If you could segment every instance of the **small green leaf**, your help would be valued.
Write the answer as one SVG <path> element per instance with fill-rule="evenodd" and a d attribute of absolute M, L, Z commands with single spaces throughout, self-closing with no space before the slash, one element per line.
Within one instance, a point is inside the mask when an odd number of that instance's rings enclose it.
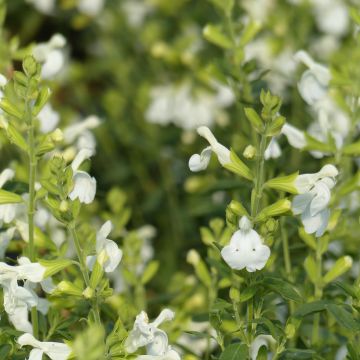
<path fill-rule="evenodd" d="M 262 209 L 258 216 L 256 218 L 257 221 L 262 221 L 269 217 L 273 217 L 282 215 L 286 213 L 290 210 L 291 210 L 291 203 L 288 199 L 284 198 L 271 205 L 266 207 Z"/>
<path fill-rule="evenodd" d="M 301 302 L 304 300 L 303 299 L 296 287 L 290 283 L 280 278 L 278 278 L 270 276 L 265 276 L 262 283 L 266 287 L 277 293 L 285 299 L 288 300 L 292 300 L 296 302 Z"/>
<path fill-rule="evenodd" d="M 284 125 L 286 121 L 286 118 L 282 116 L 279 116 L 273 120 L 267 131 L 266 135 L 269 137 L 276 136 L 280 134 L 281 130 Z"/>
<path fill-rule="evenodd" d="M 340 325 L 352 331 L 360 331 L 360 322 L 356 320 L 355 319 L 353 314 L 348 311 L 342 306 L 334 304 L 330 304 L 326 306 L 326 307 L 329 313 L 332 314 L 338 323 Z"/>
<path fill-rule="evenodd" d="M 158 261 L 155 260 L 148 263 L 142 275 L 141 279 L 141 283 L 144 285 L 148 283 L 156 274 L 159 268 L 160 264 Z"/>
<path fill-rule="evenodd" d="M 32 111 L 32 112 L 34 116 L 38 115 L 39 113 L 47 102 L 51 94 L 51 92 L 49 88 L 47 87 L 45 87 L 41 89 L 38 95 Z"/>
<path fill-rule="evenodd" d="M 315 284 L 320 280 L 318 277 L 316 261 L 312 255 L 308 255 L 310 256 L 307 256 L 304 262 L 304 267 L 309 278 L 312 283 Z"/>
<path fill-rule="evenodd" d="M 252 108 L 245 108 L 244 111 L 247 118 L 254 129 L 260 134 L 262 134 L 264 130 L 264 124 L 262 120 L 255 110 Z"/>
<path fill-rule="evenodd" d="M 221 27 L 219 26 L 214 25 L 210 24 L 207 24 L 203 30 L 203 35 L 205 39 L 214 44 L 220 47 L 225 49 L 229 49 L 233 47 L 233 43 L 232 42 L 222 31 Z"/>
<path fill-rule="evenodd" d="M 23 116 L 22 112 L 17 109 L 16 105 L 12 104 L 8 99 L 4 98 L 3 98 L 0 103 L 0 108 L 6 113 L 20 120 L 22 120 Z"/>
<path fill-rule="evenodd" d="M 246 345 L 238 343 L 234 343 L 227 346 L 223 352 L 220 356 L 219 360 L 240 360 L 238 359 L 244 360 L 248 359 L 248 349 Z"/>
<path fill-rule="evenodd" d="M 324 143 L 320 141 L 306 133 L 305 132 L 306 144 L 307 142 L 305 149 L 307 150 L 314 151 L 318 151 L 328 153 L 334 153 L 336 150 L 336 148 L 335 148 L 329 144 Z"/>

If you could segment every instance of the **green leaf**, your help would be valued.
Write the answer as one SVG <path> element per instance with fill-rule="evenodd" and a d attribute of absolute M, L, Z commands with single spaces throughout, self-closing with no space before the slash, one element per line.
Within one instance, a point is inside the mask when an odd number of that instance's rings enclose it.
<path fill-rule="evenodd" d="M 248 359 L 248 349 L 246 345 L 238 343 L 234 344 L 232 344 L 228 345 L 220 356 L 219 360 L 240 360 L 238 359 L 244 360 Z"/>
<path fill-rule="evenodd" d="M 19 195 L 2 189 L 0 189 L 0 204 L 6 204 L 19 203 L 23 202 L 23 198 Z"/>
<path fill-rule="evenodd" d="M 246 26 L 243 32 L 242 33 L 240 40 L 240 46 L 244 46 L 250 42 L 257 34 L 261 29 L 262 28 L 262 24 L 258 21 L 250 21 Z"/>
<path fill-rule="evenodd" d="M 245 108 L 244 111 L 247 118 L 254 129 L 260 134 L 262 134 L 264 130 L 264 124 L 262 120 L 255 110 L 252 108 Z"/>
<path fill-rule="evenodd" d="M 156 274 L 158 270 L 160 265 L 159 261 L 154 260 L 154 261 L 149 262 L 144 271 L 141 278 L 141 283 L 144 285 L 148 283 Z"/>
<path fill-rule="evenodd" d="M 354 319 L 354 315 L 348 311 L 342 306 L 334 304 L 328 304 L 326 307 L 327 311 L 332 314 L 338 323 L 340 325 L 350 330 L 355 331 L 360 331 L 360 322 Z"/>
<path fill-rule="evenodd" d="M 298 360 L 314 359 L 314 355 L 318 354 L 317 353 L 317 352 L 313 350 L 295 349 L 289 348 L 291 349 L 286 349 L 284 353 L 282 355 L 284 356 L 281 358 L 288 360 L 295 360 L 300 359 Z"/>
<path fill-rule="evenodd" d="M 359 288 L 348 284 L 340 281 L 337 281 L 332 284 L 342 289 L 345 293 L 349 295 L 355 299 L 360 299 L 360 290 Z"/>
<path fill-rule="evenodd" d="M 245 287 L 245 288 L 240 294 L 240 302 L 245 302 L 249 300 L 254 297 L 258 290 L 259 290 L 258 286 L 254 285 L 255 286 L 251 286 Z"/>
<path fill-rule="evenodd" d="M 296 302 L 301 302 L 304 300 L 298 291 L 295 286 L 284 280 L 283 279 L 270 276 L 265 276 L 262 282 L 264 286 L 268 288 L 277 293 L 285 299 L 288 300 L 292 300 Z"/>
<path fill-rule="evenodd" d="M 210 0 L 210 2 L 214 4 L 217 7 L 224 12 L 225 15 L 230 16 L 233 8 L 234 6 L 235 0 Z"/>
<path fill-rule="evenodd" d="M 294 313 L 294 317 L 301 318 L 314 313 L 320 312 L 325 310 L 327 305 L 332 303 L 326 300 L 320 300 L 318 301 L 317 301 L 301 305 Z"/>
<path fill-rule="evenodd" d="M 329 144 L 324 143 L 320 141 L 306 133 L 305 132 L 306 143 L 305 150 L 316 151 L 318 151 L 328 153 L 332 153 L 336 152 L 336 148 L 335 148 Z"/>
<path fill-rule="evenodd" d="M 32 112 L 34 116 L 38 115 L 39 113 L 47 102 L 51 94 L 51 92 L 49 88 L 47 87 L 45 87 L 40 90 L 40 91 L 37 98 L 33 108 Z"/>
<path fill-rule="evenodd" d="M 14 125 L 10 123 L 6 129 L 7 136 L 10 142 L 14 144 L 24 151 L 27 152 L 28 150 L 28 146 L 26 141 L 19 131 L 16 129 Z"/>
<path fill-rule="evenodd" d="M 203 35 L 205 39 L 214 44 L 220 47 L 225 49 L 229 49 L 233 47 L 233 43 L 230 38 L 227 37 L 222 31 L 221 27 L 219 26 L 214 25 L 210 24 L 207 24 L 203 30 Z"/>
<path fill-rule="evenodd" d="M 284 125 L 286 121 L 285 117 L 281 116 L 279 116 L 273 120 L 267 131 L 266 136 L 270 137 L 279 135 L 283 126 Z"/>
<path fill-rule="evenodd" d="M 253 180 L 253 175 L 251 171 L 247 165 L 237 156 L 235 152 L 231 149 L 230 157 L 231 161 L 229 164 L 225 164 L 224 167 L 230 171 L 231 171 L 249 180 Z"/>

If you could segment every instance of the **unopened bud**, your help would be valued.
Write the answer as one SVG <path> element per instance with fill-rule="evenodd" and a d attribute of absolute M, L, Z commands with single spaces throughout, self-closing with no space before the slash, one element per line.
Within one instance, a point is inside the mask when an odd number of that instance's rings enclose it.
<path fill-rule="evenodd" d="M 245 149 L 243 153 L 243 156 L 247 159 L 251 160 L 255 157 L 256 153 L 256 148 L 252 145 L 248 145 Z"/>

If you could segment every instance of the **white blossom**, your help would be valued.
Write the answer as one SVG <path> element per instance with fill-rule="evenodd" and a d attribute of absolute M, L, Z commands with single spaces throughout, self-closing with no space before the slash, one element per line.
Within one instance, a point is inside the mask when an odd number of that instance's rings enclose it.
<path fill-rule="evenodd" d="M 84 14 L 91 17 L 95 17 L 95 16 L 99 15 L 103 8 L 105 3 L 105 0 L 78 0 L 78 2 L 77 6 L 79 11 Z"/>
<path fill-rule="evenodd" d="M 175 315 L 174 312 L 168 309 L 164 309 L 154 321 L 150 323 L 146 312 L 142 311 L 136 318 L 133 328 L 130 333 L 125 343 L 125 348 L 128 353 L 133 353 L 137 351 L 141 347 L 147 346 L 150 352 L 156 352 L 156 349 L 163 351 L 162 352 L 167 351 L 172 349 L 168 345 L 168 341 L 166 333 L 157 327 L 165 321 L 172 321 Z M 159 354 L 148 354 L 151 355 L 161 355 Z"/>
<path fill-rule="evenodd" d="M 266 149 L 264 154 L 265 160 L 267 160 L 271 158 L 276 159 L 280 157 L 282 153 L 280 146 L 276 138 L 272 138 L 267 148 Z"/>
<path fill-rule="evenodd" d="M 276 340 L 270 335 L 258 335 L 253 341 L 250 346 L 249 352 L 251 360 L 256 360 L 257 358 L 258 353 L 261 347 L 264 346 L 268 349 L 270 345 L 276 344 Z"/>
<path fill-rule="evenodd" d="M 66 40 L 63 35 L 59 34 L 54 34 L 48 42 L 39 44 L 34 47 L 33 51 L 33 55 L 38 62 L 42 63 L 42 67 L 41 74 L 44 79 L 50 79 L 57 75 L 61 71 L 64 66 L 65 62 L 65 55 L 62 49 L 66 44 Z"/>
<path fill-rule="evenodd" d="M 59 122 L 60 118 L 60 117 L 59 113 L 54 110 L 50 104 L 51 103 L 47 103 L 38 114 L 38 119 L 40 123 L 40 131 L 43 133 L 48 133 L 54 130 Z"/>
<path fill-rule="evenodd" d="M 221 254 L 224 260 L 232 269 L 241 270 L 245 268 L 249 272 L 253 272 L 257 270 L 261 270 L 265 265 L 270 256 L 270 250 L 268 246 L 264 245 L 258 233 L 252 229 L 252 225 L 248 218 L 245 216 L 239 221 L 239 230 L 234 233 L 231 238 L 229 244 L 222 249 Z"/>
<path fill-rule="evenodd" d="M 3 259 L 5 255 L 8 245 L 12 239 L 13 238 L 16 227 L 11 227 L 1 232 L 0 235 L 0 259 Z"/>
<path fill-rule="evenodd" d="M 30 346 L 34 348 L 30 353 L 30 357 L 29 360 L 41 360 L 44 354 L 48 356 L 52 360 L 64 360 L 68 359 L 71 353 L 71 348 L 67 345 L 63 343 L 51 342 L 43 342 L 39 341 L 30 333 L 25 333 L 18 338 L 17 341 L 20 346 Z"/>
<path fill-rule="evenodd" d="M 314 61 L 307 52 L 301 50 L 296 53 L 294 57 L 297 61 L 300 61 L 305 64 L 308 68 L 303 74 L 298 85 L 299 92 L 304 100 L 310 105 L 315 105 L 319 101 L 323 99 L 327 96 L 328 87 L 331 77 L 330 72 L 328 68 Z"/>
<path fill-rule="evenodd" d="M 105 259 L 104 268 L 105 272 L 112 272 L 116 269 L 120 262 L 122 257 L 122 253 L 117 244 L 112 240 L 106 238 L 110 233 L 112 229 L 112 225 L 111 221 L 106 221 L 97 233 L 96 238 L 96 250 L 97 256 L 88 256 L 87 261 L 89 268 L 92 270 L 96 260 L 100 256 L 102 252 L 105 252 Z"/>
<path fill-rule="evenodd" d="M 291 125 L 287 123 L 285 123 L 281 130 L 281 132 L 287 139 L 291 146 L 298 149 L 303 149 L 306 145 L 307 144 L 306 139 L 304 132 Z"/>
<path fill-rule="evenodd" d="M 123 2 L 122 1 L 121 7 L 124 12 L 126 16 L 126 19 L 130 26 L 134 28 L 139 28 L 143 24 L 144 20 L 147 15 L 151 10 L 152 9 L 150 5 L 143 1 L 132 0 L 128 0 Z"/>
<path fill-rule="evenodd" d="M 63 133 L 64 137 L 64 141 L 68 144 L 72 144 L 77 141 L 76 145 L 78 150 L 85 148 L 89 149 L 95 152 L 96 142 L 94 136 L 90 130 L 94 129 L 101 124 L 101 120 L 95 115 L 91 115 L 83 120 L 70 125 L 64 129 Z"/>
<path fill-rule="evenodd" d="M 55 6 L 56 0 L 26 0 L 27 2 L 32 4 L 36 9 L 37 10 L 42 13 L 48 15 L 48 14 L 52 14 L 55 8 Z"/>
<path fill-rule="evenodd" d="M 82 162 L 89 158 L 93 155 L 91 150 L 84 148 L 79 152 L 73 161 L 71 165 L 73 172 L 73 178 L 74 186 L 72 190 L 69 195 L 69 198 L 74 201 L 77 197 L 81 203 L 90 204 L 94 200 L 96 192 L 96 179 L 84 171 L 78 170 Z"/>
<path fill-rule="evenodd" d="M 198 134 L 203 137 L 209 142 L 210 146 L 205 148 L 200 154 L 195 154 L 190 157 L 189 162 L 189 167 L 191 171 L 196 172 L 206 169 L 210 161 L 212 152 L 216 154 L 219 161 L 221 165 L 225 165 L 231 163 L 230 156 L 230 150 L 218 142 L 208 127 L 202 126 L 197 129 Z"/>
<path fill-rule="evenodd" d="M 9 223 L 14 220 L 18 206 L 18 204 L 1 204 L 0 207 L 0 222 Z M 15 172 L 11 169 L 6 168 L 2 171 L 0 175 L 0 188 L 2 188 L 7 181 L 11 180 L 15 176 Z"/>
<path fill-rule="evenodd" d="M 329 222 L 330 212 L 327 207 L 331 198 L 331 190 L 335 185 L 335 178 L 338 174 L 338 171 L 334 165 L 325 165 L 318 173 L 312 174 L 307 174 L 299 175 L 296 180 L 295 185 L 300 195 L 295 196 L 292 203 L 292 209 L 294 214 L 297 215 L 301 214 L 301 219 L 306 232 L 310 234 L 315 233 L 318 238 L 323 235 Z"/>

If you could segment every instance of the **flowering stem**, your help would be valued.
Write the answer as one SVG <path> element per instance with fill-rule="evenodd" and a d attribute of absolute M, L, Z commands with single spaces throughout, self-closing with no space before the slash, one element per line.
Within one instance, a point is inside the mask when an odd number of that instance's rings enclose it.
<path fill-rule="evenodd" d="M 29 197 L 27 213 L 28 219 L 28 251 L 29 257 L 32 262 L 36 261 L 36 256 L 34 240 L 34 225 L 35 203 L 35 187 L 37 164 L 37 160 L 35 152 L 34 125 L 29 101 L 27 101 L 25 111 L 25 119 L 28 126 L 27 133 L 28 147 L 29 169 L 29 188 L 28 186 Z M 36 307 L 32 307 L 31 312 L 31 318 L 33 329 L 33 333 L 36 338 L 38 338 L 38 315 Z"/>
<path fill-rule="evenodd" d="M 266 149 L 267 143 L 266 134 L 265 136 L 266 128 L 263 135 L 261 135 L 261 139 L 259 147 L 257 153 L 257 158 L 255 178 L 255 186 L 251 204 L 251 216 L 255 218 L 258 213 L 261 199 L 263 190 L 264 180 L 264 170 L 265 156 L 264 156 Z"/>
<path fill-rule="evenodd" d="M 73 239 L 79 263 L 80 270 L 84 279 L 85 283 L 88 288 L 91 288 L 90 283 L 90 279 L 82 249 L 77 235 L 75 223 L 72 223 L 68 225 L 68 230 L 70 233 Z M 96 297 L 92 299 L 91 303 L 94 311 L 95 322 L 98 324 L 101 324 L 100 313 L 98 301 L 97 296 Z"/>
<path fill-rule="evenodd" d="M 317 243 L 316 255 L 317 275 L 317 280 L 315 284 L 315 300 L 320 300 L 322 297 L 322 286 L 321 282 L 322 276 L 322 256 L 319 241 Z M 319 334 L 320 328 L 319 330 L 320 322 L 320 314 L 316 313 L 314 316 L 313 328 L 312 335 L 312 344 L 315 345 L 319 342 Z"/>

